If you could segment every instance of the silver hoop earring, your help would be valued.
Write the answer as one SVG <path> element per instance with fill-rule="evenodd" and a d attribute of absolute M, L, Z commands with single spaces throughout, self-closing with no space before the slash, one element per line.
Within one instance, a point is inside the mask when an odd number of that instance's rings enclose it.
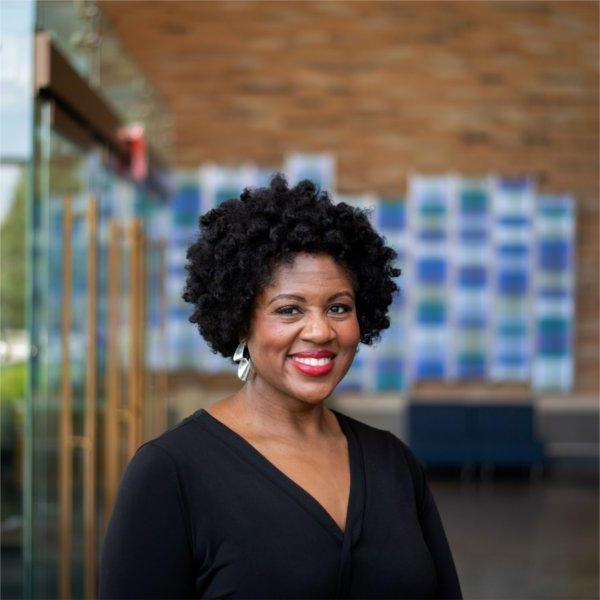
<path fill-rule="evenodd" d="M 252 367 L 252 363 L 250 359 L 245 357 L 244 354 L 246 346 L 246 340 L 242 340 L 236 349 L 233 358 L 234 362 L 238 363 L 237 375 L 240 380 L 245 381 L 247 380 L 250 374 Z"/>

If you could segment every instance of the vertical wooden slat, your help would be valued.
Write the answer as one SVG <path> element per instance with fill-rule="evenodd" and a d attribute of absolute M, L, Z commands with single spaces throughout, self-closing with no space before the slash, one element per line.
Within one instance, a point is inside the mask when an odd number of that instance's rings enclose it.
<path fill-rule="evenodd" d="M 146 418 L 146 375 L 145 360 L 146 338 L 146 291 L 147 287 L 146 276 L 146 254 L 148 247 L 145 234 L 142 227 L 140 225 L 139 236 L 139 250 L 140 254 L 139 275 L 139 294 L 138 298 L 139 308 L 138 336 L 139 362 L 139 367 L 138 374 L 139 380 L 138 387 L 139 393 L 138 404 L 139 436 L 138 445 L 147 439 Z"/>
<path fill-rule="evenodd" d="M 130 242 L 130 259 L 129 263 L 130 275 L 129 302 L 129 354 L 128 387 L 128 456 L 130 460 L 140 444 L 140 397 L 141 393 L 140 386 L 140 278 L 139 274 L 141 264 L 140 255 L 140 243 L 141 223 L 139 219 L 133 219 L 130 226 L 129 236 Z"/>
<path fill-rule="evenodd" d="M 120 229 L 118 224 L 115 220 L 111 220 L 108 227 L 108 263 L 107 340 L 106 388 L 105 439 L 104 443 L 105 451 L 105 488 L 104 523 L 107 527 L 111 515 L 118 487 L 120 472 L 120 450 L 119 419 L 120 397 L 119 358 L 119 315 L 120 281 L 120 252 L 119 241 Z"/>
<path fill-rule="evenodd" d="M 71 592 L 71 541 L 72 519 L 72 490 L 73 476 L 72 453 L 73 424 L 72 419 L 72 394 L 70 372 L 70 357 L 71 309 L 73 267 L 72 262 L 72 238 L 73 222 L 72 201 L 70 197 L 64 198 L 63 219 L 62 280 L 62 305 L 61 310 L 62 332 L 62 367 L 59 453 L 59 597 L 63 600 L 70 598 Z"/>
<path fill-rule="evenodd" d="M 97 324 L 96 310 L 97 306 L 97 205 L 96 198 L 92 197 L 88 202 L 87 219 L 88 223 L 87 292 L 87 336 L 84 433 L 83 489 L 84 515 L 84 590 L 86 600 L 96 598 L 96 487 L 96 358 Z"/>
<path fill-rule="evenodd" d="M 167 314 L 166 283 L 166 241 L 162 238 L 159 242 L 159 256 L 160 264 L 159 268 L 160 320 L 160 343 L 162 359 L 162 366 L 159 372 L 157 414 L 158 414 L 157 435 L 163 432 L 167 427 L 167 416 L 168 404 L 167 400 L 168 390 L 168 353 L 166 332 Z"/>

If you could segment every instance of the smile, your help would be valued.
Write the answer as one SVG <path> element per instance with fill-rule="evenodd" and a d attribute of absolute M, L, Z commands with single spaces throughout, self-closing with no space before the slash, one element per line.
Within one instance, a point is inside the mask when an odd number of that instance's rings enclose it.
<path fill-rule="evenodd" d="M 328 373 L 334 368 L 334 357 L 314 358 L 291 356 L 290 359 L 296 368 L 305 375 L 314 376 L 320 376 Z"/>
<path fill-rule="evenodd" d="M 331 357 L 325 358 L 315 358 L 295 357 L 291 357 L 295 360 L 303 364 L 306 364 L 314 366 L 321 366 L 329 363 L 332 359 Z"/>

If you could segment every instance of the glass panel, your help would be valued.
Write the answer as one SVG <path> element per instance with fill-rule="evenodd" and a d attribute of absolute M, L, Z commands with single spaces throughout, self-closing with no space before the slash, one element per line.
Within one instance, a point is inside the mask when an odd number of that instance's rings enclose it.
<path fill-rule="evenodd" d="M 28 524 L 23 517 L 23 500 L 27 498 L 25 483 L 28 474 L 23 468 L 27 451 L 25 440 L 27 405 L 27 362 L 29 354 L 26 302 L 28 285 L 27 272 L 28 211 L 31 193 L 31 177 L 33 102 L 31 91 L 33 84 L 33 40 L 35 4 L 32 0 L 5 0 L 0 3 L 0 38 L 2 42 L 0 53 L 0 342 L 0 402 L 1 482 L 0 486 L 1 556 L 0 598 L 23 598 L 22 540 Z"/>
<path fill-rule="evenodd" d="M 164 223 L 165 199 L 151 194 L 142 187 L 116 175 L 107 165 L 106 150 L 97 146 L 87 153 L 53 130 L 51 105 L 39 102 L 34 110 L 33 85 L 33 31 L 48 30 L 69 61 L 95 89 L 102 85 L 102 94 L 116 103 L 125 120 L 146 122 L 147 139 L 169 140 L 170 128 L 165 107 L 105 24 L 99 37 L 102 19 L 95 0 L 34 2 L 29 0 L 2 1 L 0 69 L 1 164 L 0 195 L 2 321 L 0 325 L 0 367 L 2 371 L 2 597 L 58 598 L 61 576 L 60 529 L 60 450 L 68 436 L 60 435 L 65 373 L 72 399 L 72 443 L 67 464 L 71 466 L 70 555 L 68 567 L 69 597 L 91 597 L 85 589 L 91 571 L 84 562 L 86 545 L 85 512 L 85 403 L 90 373 L 94 376 L 96 439 L 94 444 L 96 472 L 92 488 L 96 515 L 91 519 L 96 535 L 92 576 L 97 566 L 103 535 L 112 506 L 107 465 L 110 450 L 115 452 L 117 481 L 135 446 L 164 428 L 165 383 L 154 363 L 160 358 L 157 307 L 160 267 L 155 240 L 162 231 L 149 233 L 143 277 L 146 296 L 152 294 L 145 311 L 141 346 L 153 347 L 152 356 L 142 363 L 142 397 L 145 410 L 143 435 L 130 439 L 127 412 L 130 403 L 132 326 L 131 222 L 138 216 L 146 230 L 154 223 Z M 115 355 L 118 410 L 115 435 L 106 447 L 109 322 L 108 297 L 111 280 L 116 291 Z M 90 228 L 86 211 L 93 196 L 96 200 L 97 231 L 95 312 L 90 314 Z M 68 372 L 63 366 L 66 291 L 63 287 L 65 250 L 70 240 L 72 253 L 68 345 Z M 109 231 L 112 222 L 117 222 L 117 269 L 109 275 Z M 90 316 L 96 314 L 95 362 L 93 372 L 86 361 L 89 354 Z M 70 237 L 64 231 L 66 197 L 72 199 L 73 221 Z"/>
<path fill-rule="evenodd" d="M 25 327 L 26 249 L 27 195 L 29 191 L 29 165 L 2 163 L 0 167 L 0 179 L 2 183 L 2 214 L 0 219 L 0 381 L 1 501 L 1 552 L 2 572 L 0 598 L 18 598 L 22 596 L 22 570 L 21 559 L 23 524 L 22 506 L 23 490 L 24 427 L 26 410 L 28 339 Z"/>
<path fill-rule="evenodd" d="M 51 129 L 50 105 L 41 105 L 39 114 L 38 149 L 36 171 L 38 183 L 33 209 L 33 290 L 31 316 L 33 355 L 31 359 L 32 429 L 31 443 L 32 447 L 31 511 L 32 539 L 26 553 L 31 565 L 31 592 L 34 597 L 56 597 L 58 592 L 58 519 L 59 411 L 61 403 L 62 357 L 63 255 L 64 247 L 63 222 L 65 198 L 72 197 L 74 215 L 72 240 L 73 246 L 73 293 L 71 298 L 70 373 L 74 416 L 74 433 L 79 432 L 82 408 L 82 393 L 85 377 L 82 361 L 85 354 L 81 347 L 86 318 L 85 296 L 87 283 L 80 269 L 85 269 L 87 226 L 81 213 L 86 201 L 85 154 Z M 81 494 L 73 494 L 74 528 L 79 522 Z M 80 470 L 75 459 L 73 489 L 77 489 Z M 82 577 L 74 576 L 75 590 Z"/>
<path fill-rule="evenodd" d="M 158 241 L 166 218 L 166 207 L 143 189 L 115 175 L 104 165 L 100 149 L 85 153 L 51 128 L 51 106 L 44 103 L 39 106 L 37 185 L 33 217 L 33 253 L 32 338 L 35 350 L 31 359 L 32 387 L 31 484 L 31 539 L 26 549 L 30 573 L 32 597 L 55 597 L 59 595 L 61 576 L 61 513 L 70 515 L 66 527 L 71 548 L 67 572 L 67 587 L 74 598 L 86 597 L 86 575 L 91 572 L 85 562 L 86 535 L 85 524 L 85 464 L 88 441 L 85 425 L 90 348 L 96 351 L 93 375 L 95 379 L 96 473 L 92 488 L 95 500 L 96 564 L 100 554 L 102 532 L 106 527 L 113 500 L 107 478 L 108 450 L 115 452 L 118 478 L 132 452 L 146 439 L 159 433 L 166 425 L 165 385 L 158 344 L 165 343 L 161 331 L 161 247 Z M 134 218 L 140 219 L 146 232 L 142 237 L 143 269 L 138 276 L 144 288 L 136 310 L 143 313 L 142 342 L 145 358 L 142 362 L 142 403 L 141 436 L 130 443 L 130 423 L 126 415 L 131 403 L 132 333 L 133 316 L 131 304 L 135 278 L 131 261 L 134 244 L 131 233 Z M 109 449 L 105 443 L 108 424 L 108 367 L 112 342 L 116 359 L 116 379 L 118 422 Z M 89 312 L 92 293 L 89 208 L 93 201 L 96 205 L 97 227 L 95 313 Z M 73 445 L 65 451 L 61 423 L 64 406 L 64 376 L 68 379 L 73 418 L 67 421 L 72 429 Z M 69 507 L 61 499 L 61 455 L 66 457 L 71 472 L 62 478 L 62 485 L 71 490 Z M 117 269 L 109 268 L 110 230 L 115 223 L 117 228 L 116 245 Z M 116 306 L 116 337 L 111 343 L 109 327 L 112 308 Z M 92 313 L 96 315 L 96 336 L 92 347 L 88 336 Z M 68 372 L 64 371 L 65 322 L 68 330 Z M 68 205 L 73 212 L 70 233 L 65 228 L 65 217 Z M 116 286 L 116 305 L 109 303 L 109 292 Z M 68 288 L 64 288 L 69 272 L 71 280 Z M 164 394 L 159 405 L 159 392 Z"/>

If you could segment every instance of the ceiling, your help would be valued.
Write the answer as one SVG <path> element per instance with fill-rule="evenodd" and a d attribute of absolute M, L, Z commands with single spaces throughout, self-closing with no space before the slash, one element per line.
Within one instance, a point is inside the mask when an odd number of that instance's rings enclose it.
<path fill-rule="evenodd" d="M 464 172 L 528 172 L 557 189 L 573 189 L 583 182 L 574 175 L 576 169 L 589 168 L 597 150 L 598 44 L 598 4 L 589 2 L 482 2 L 218 1 L 113 1 L 99 3 L 125 45 L 170 107 L 175 122 L 176 165 L 191 168 L 209 160 L 225 164 L 252 161 L 265 166 L 281 165 L 283 156 L 290 151 L 331 151 L 336 155 L 341 182 L 347 191 L 398 192 L 410 171 L 438 172 L 454 169 Z"/>

